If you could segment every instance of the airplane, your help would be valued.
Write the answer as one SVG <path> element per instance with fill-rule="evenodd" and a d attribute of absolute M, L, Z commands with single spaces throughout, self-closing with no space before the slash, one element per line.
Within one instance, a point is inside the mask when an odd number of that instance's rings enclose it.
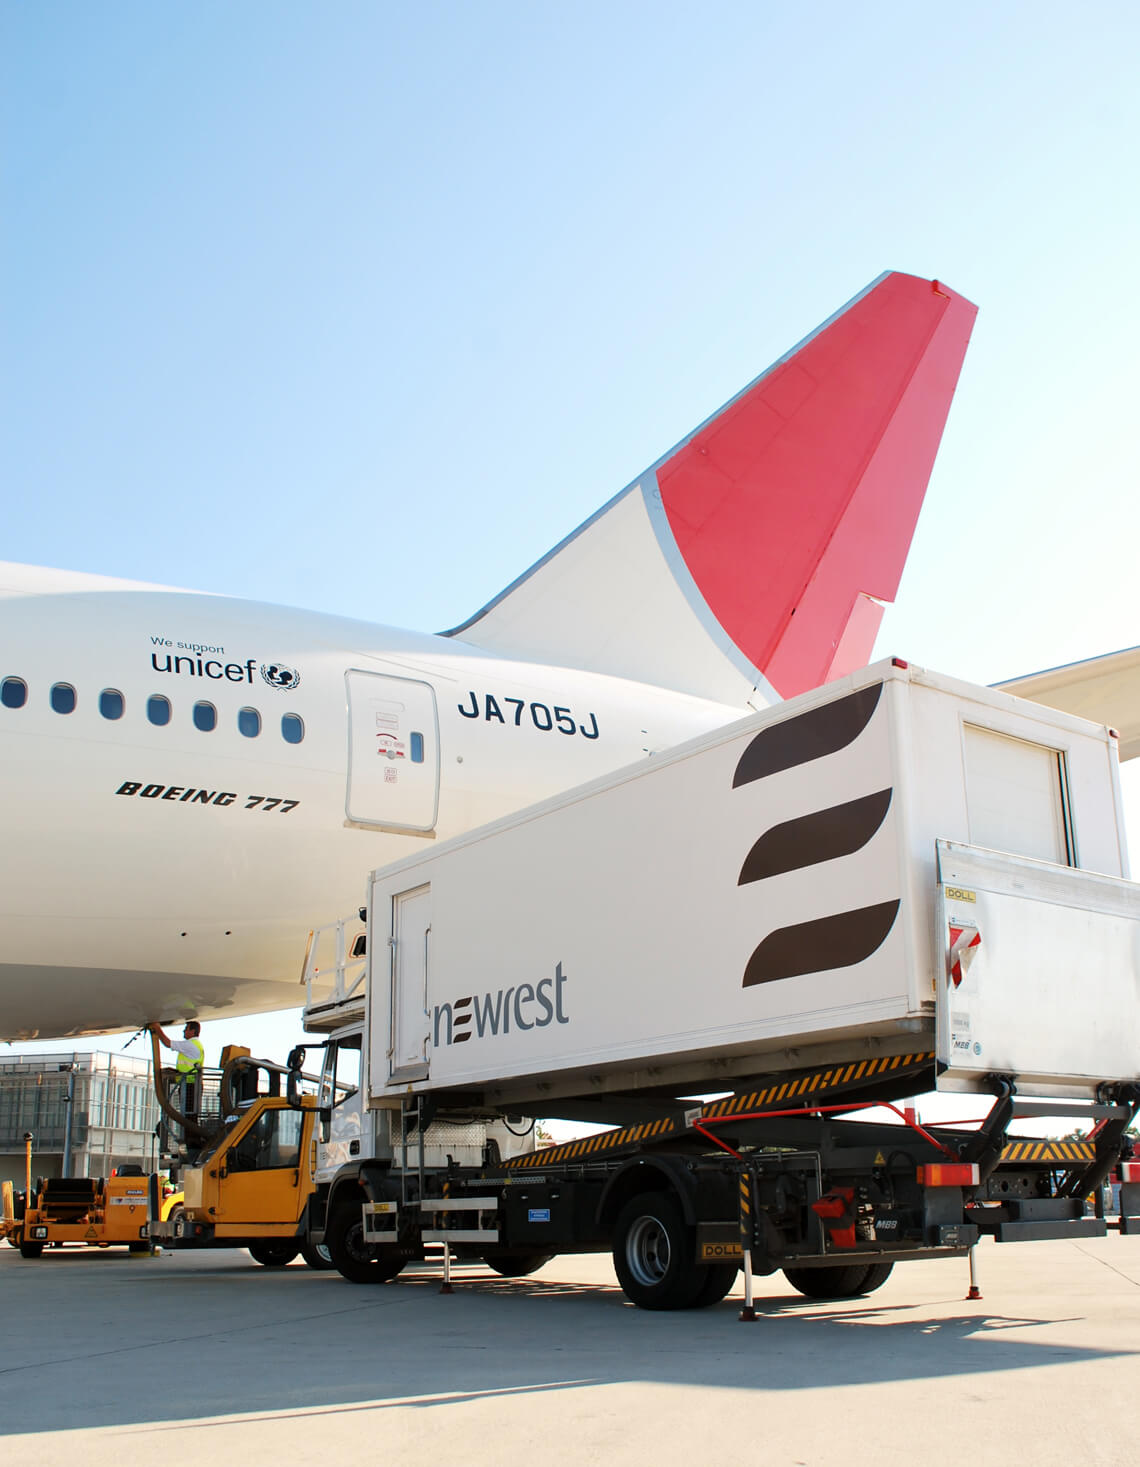
<path fill-rule="evenodd" d="M 658 460 L 472 618 L 438 636 L 393 629 L 338 617 L 82 573 L 0 564 L 0 764 L 5 839 L 0 850 L 0 1038 L 78 1037 L 182 1019 L 232 1017 L 295 1006 L 307 932 L 355 908 L 369 870 L 833 679 L 867 663 L 884 605 L 895 595 L 974 322 L 976 306 L 937 280 L 886 272 Z"/>

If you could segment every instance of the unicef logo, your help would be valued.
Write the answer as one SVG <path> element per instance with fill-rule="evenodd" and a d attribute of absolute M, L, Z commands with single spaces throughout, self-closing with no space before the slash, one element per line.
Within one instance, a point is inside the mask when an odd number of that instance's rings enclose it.
<path fill-rule="evenodd" d="M 260 665 L 260 673 L 263 679 L 268 685 L 283 691 L 288 691 L 294 689 L 299 685 L 301 678 L 300 671 L 286 665 L 277 663 Z"/>

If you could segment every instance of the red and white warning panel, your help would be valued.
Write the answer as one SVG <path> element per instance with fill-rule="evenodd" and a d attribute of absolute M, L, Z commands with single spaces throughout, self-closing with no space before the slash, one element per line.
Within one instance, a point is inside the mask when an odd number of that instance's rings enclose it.
<path fill-rule="evenodd" d="M 1140 1061 L 1140 889 L 1133 883 L 1062 865 L 940 840 L 937 844 L 939 884 L 937 919 L 945 970 L 936 994 L 936 1049 L 939 1089 L 989 1091 L 991 1075 L 1015 1076 L 1020 1088 L 1062 1096 L 1089 1096 L 1099 1083 L 1131 1077 Z"/>

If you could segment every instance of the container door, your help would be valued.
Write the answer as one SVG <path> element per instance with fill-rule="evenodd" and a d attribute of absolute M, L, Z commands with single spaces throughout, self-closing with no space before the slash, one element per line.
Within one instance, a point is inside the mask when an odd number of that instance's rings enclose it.
<path fill-rule="evenodd" d="M 346 813 L 350 821 L 402 831 L 428 833 L 434 829 L 438 808 L 439 742 L 434 688 L 423 682 L 350 669 L 346 674 L 349 727 L 349 751 Z"/>
<path fill-rule="evenodd" d="M 966 776 L 970 840 L 973 845 L 1063 865 L 1073 864 L 1064 756 L 1056 750 L 968 724 L 964 728 Z"/>
<path fill-rule="evenodd" d="M 390 1079 L 426 1079 L 429 1069 L 430 1019 L 427 994 L 430 953 L 431 921 L 431 887 L 426 885 L 394 897 L 393 906 Z"/>

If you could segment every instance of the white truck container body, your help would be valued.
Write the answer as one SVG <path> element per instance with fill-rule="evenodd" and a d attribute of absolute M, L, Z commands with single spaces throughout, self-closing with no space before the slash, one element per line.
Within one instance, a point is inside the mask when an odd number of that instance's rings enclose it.
<path fill-rule="evenodd" d="M 989 1092 L 987 1074 L 1009 1073 L 1040 1094 L 1091 1095 L 1101 1082 L 1135 1078 L 1140 1068 L 1140 889 L 1129 883 L 1116 754 L 1111 732 L 1068 715 L 891 660 L 374 873 L 369 882 L 368 1105 L 396 1107 L 416 1092 L 444 1092 L 556 1116 L 558 1099 L 646 1090 L 686 1094 L 731 1089 L 738 1077 L 804 1066 L 817 1058 L 936 1049 L 942 1087 Z"/>

